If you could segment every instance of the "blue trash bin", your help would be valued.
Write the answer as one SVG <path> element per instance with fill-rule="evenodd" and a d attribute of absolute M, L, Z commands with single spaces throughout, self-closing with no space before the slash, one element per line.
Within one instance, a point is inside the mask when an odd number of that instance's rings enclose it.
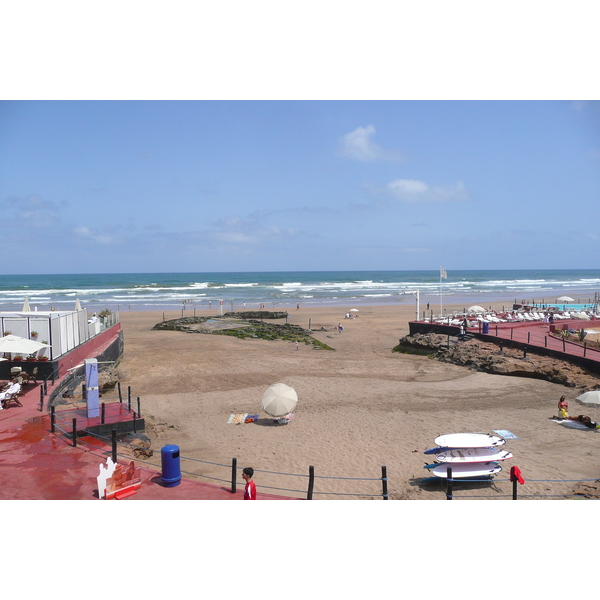
<path fill-rule="evenodd" d="M 489 322 L 483 321 L 482 326 L 482 330 L 483 334 L 488 334 L 489 332 Z"/>
<path fill-rule="evenodd" d="M 182 477 L 180 467 L 180 448 L 176 445 L 166 445 L 161 450 L 161 457 L 162 473 L 161 480 L 166 487 L 173 487 L 179 485 Z"/>

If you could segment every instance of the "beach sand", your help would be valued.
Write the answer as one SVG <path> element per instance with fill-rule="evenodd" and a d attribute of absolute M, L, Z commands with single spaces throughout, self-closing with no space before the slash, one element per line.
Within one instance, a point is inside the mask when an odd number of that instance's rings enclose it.
<path fill-rule="evenodd" d="M 143 415 L 147 420 L 154 450 L 166 444 L 178 444 L 182 457 L 227 465 L 236 457 L 238 467 L 254 466 L 258 491 L 305 498 L 309 466 L 314 466 L 316 477 L 314 499 L 365 499 L 381 493 L 381 466 L 386 466 L 391 499 L 445 499 L 441 482 L 423 486 L 420 481 L 429 474 L 422 466 L 431 461 L 422 451 L 435 446 L 434 439 L 442 433 L 508 430 L 518 437 L 505 445 L 515 458 L 505 462 L 495 484 L 457 484 L 456 495 L 508 499 L 513 485 L 507 481 L 511 465 L 518 465 L 527 483 L 519 489 L 520 494 L 561 496 L 576 484 L 545 481 L 600 478 L 596 453 L 599 439 L 597 432 L 569 429 L 548 419 L 557 413 L 557 401 L 564 393 L 570 404 L 570 414 L 595 414 L 575 402 L 578 390 L 539 380 L 485 374 L 420 356 L 392 353 L 392 349 L 408 331 L 408 321 L 414 317 L 414 306 L 362 306 L 357 319 L 343 319 L 348 307 L 304 308 L 290 310 L 289 323 L 328 329 L 312 335 L 335 349 L 335 353 L 285 341 L 241 340 L 233 337 L 152 330 L 153 325 L 163 320 L 163 312 L 120 312 L 125 341 L 124 356 L 118 369 L 122 386 L 131 386 L 132 396 L 140 398 Z M 300 399 L 292 423 L 278 426 L 261 410 L 260 401 L 266 388 L 280 381 L 295 388 Z M 182 459 L 181 470 L 227 481 L 230 469 Z M 260 414 L 259 423 L 235 425 L 226 423 L 232 413 Z M 166 320 L 181 317 L 181 311 L 164 313 Z M 341 334 L 331 328 L 340 323 L 345 327 Z M 294 474 L 279 475 L 260 471 Z"/>

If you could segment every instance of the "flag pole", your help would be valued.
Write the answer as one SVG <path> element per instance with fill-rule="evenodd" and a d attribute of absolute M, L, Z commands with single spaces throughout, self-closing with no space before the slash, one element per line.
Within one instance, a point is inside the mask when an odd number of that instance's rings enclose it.
<path fill-rule="evenodd" d="M 444 317 L 443 316 L 443 300 L 442 281 L 442 268 L 440 265 L 440 318 Z"/>

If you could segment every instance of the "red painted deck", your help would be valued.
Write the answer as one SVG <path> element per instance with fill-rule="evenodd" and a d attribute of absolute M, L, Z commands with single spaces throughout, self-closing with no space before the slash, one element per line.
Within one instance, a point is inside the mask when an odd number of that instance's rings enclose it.
<path fill-rule="evenodd" d="M 522 343 L 526 343 L 532 347 L 547 348 L 567 355 L 581 357 L 600 363 L 600 350 L 575 343 L 562 340 L 555 335 L 550 335 L 550 326 L 539 321 L 528 322 L 489 324 L 489 336 L 500 339 L 511 340 Z M 565 326 L 569 329 L 600 329 L 600 320 L 560 320 L 555 323 L 556 331 Z M 478 328 L 469 328 L 468 331 L 482 333 Z"/>
<path fill-rule="evenodd" d="M 39 411 L 39 385 L 29 387 L 20 399 L 23 407 L 11 407 L 0 411 L 0 499 L 9 500 L 43 499 L 52 500 L 97 500 L 97 478 L 100 466 L 111 454 L 110 448 L 94 438 L 80 438 L 81 444 L 74 448 L 68 439 L 50 432 L 50 419 L 48 413 Z M 237 494 L 232 494 L 228 488 L 183 477 L 179 486 L 165 488 L 161 483 L 161 472 L 143 467 L 143 461 L 138 461 L 141 467 L 142 485 L 135 495 L 129 496 L 125 500 L 239 500 L 243 498 L 243 486 L 238 486 Z M 287 500 L 292 498 L 261 493 L 259 488 L 257 498 L 267 500 Z"/>

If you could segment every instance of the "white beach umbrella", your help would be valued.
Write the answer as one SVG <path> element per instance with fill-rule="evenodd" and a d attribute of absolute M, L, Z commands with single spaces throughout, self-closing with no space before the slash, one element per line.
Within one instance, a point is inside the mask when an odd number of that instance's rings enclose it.
<path fill-rule="evenodd" d="M 351 308 L 349 312 L 359 312 L 359 310 L 355 308 L 352 309 Z"/>
<path fill-rule="evenodd" d="M 79 311 L 82 310 L 82 307 L 79 299 L 77 297 L 75 305 L 75 311 Z"/>
<path fill-rule="evenodd" d="M 562 296 L 558 298 L 557 297 L 557 302 L 574 302 L 574 299 L 570 297 L 566 296 Z"/>
<path fill-rule="evenodd" d="M 297 394 L 293 388 L 282 383 L 278 383 L 269 387 L 264 394 L 261 401 L 261 406 L 266 413 L 274 417 L 281 417 L 289 413 L 296 407 L 298 400 Z"/>
<path fill-rule="evenodd" d="M 39 342 L 10 334 L 0 338 L 0 353 L 28 354 L 32 354 L 44 348 L 51 347 L 47 344 Z"/>
<path fill-rule="evenodd" d="M 588 405 L 594 405 L 596 408 L 596 420 L 597 422 L 598 408 L 600 405 L 600 390 L 593 390 L 584 393 L 576 398 L 577 401 L 583 404 Z"/>
<path fill-rule="evenodd" d="M 590 320 L 590 318 L 587 314 L 582 312 L 577 312 L 579 313 L 572 313 L 572 316 L 576 318 L 576 319 L 585 320 Z"/>
<path fill-rule="evenodd" d="M 23 305 L 22 312 L 30 312 L 31 310 L 29 302 L 27 298 L 26 298 Z"/>
<path fill-rule="evenodd" d="M 486 309 L 480 306 L 476 305 L 469 307 L 468 311 L 471 312 L 486 312 Z"/>

